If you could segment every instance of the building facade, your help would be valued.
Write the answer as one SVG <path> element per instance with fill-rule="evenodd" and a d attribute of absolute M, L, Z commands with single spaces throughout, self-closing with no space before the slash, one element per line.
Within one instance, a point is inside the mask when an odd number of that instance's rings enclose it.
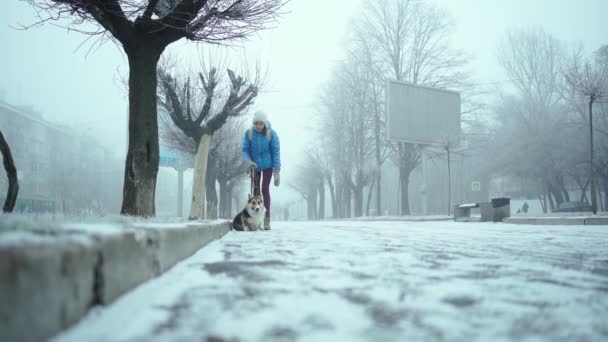
<path fill-rule="evenodd" d="M 15 211 L 28 212 L 48 212 L 74 214 L 83 213 L 93 213 L 100 214 L 118 211 L 121 195 L 122 174 L 120 164 L 115 155 L 92 139 L 72 129 L 54 124 L 43 119 L 42 115 L 31 108 L 13 106 L 0 100 L 0 127 L 11 149 L 17 170 L 20 189 Z M 8 186 L 6 176 L 0 178 L 0 193 L 5 194 Z"/>

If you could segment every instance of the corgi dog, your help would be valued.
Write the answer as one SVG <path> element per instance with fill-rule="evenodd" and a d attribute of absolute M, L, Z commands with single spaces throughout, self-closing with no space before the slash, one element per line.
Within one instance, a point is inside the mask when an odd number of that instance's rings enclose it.
<path fill-rule="evenodd" d="M 256 194 L 256 196 L 250 197 L 244 209 L 239 213 L 235 217 L 232 224 L 232 229 L 239 231 L 248 231 L 263 230 L 264 217 L 265 213 L 262 196 Z"/>

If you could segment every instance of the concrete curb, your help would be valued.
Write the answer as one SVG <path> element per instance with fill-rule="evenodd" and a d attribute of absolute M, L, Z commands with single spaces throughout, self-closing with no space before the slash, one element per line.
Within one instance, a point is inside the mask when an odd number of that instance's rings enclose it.
<path fill-rule="evenodd" d="M 73 241 L 58 241 L 57 243 L 36 245 L 26 248 L 18 247 L 0 248 L 0 292 L 2 296 L 0 303 L 0 341 L 40 341 L 45 340 L 78 321 L 88 310 L 94 301 L 94 271 L 98 254 L 96 250 Z"/>
<path fill-rule="evenodd" d="M 79 321 L 93 305 L 111 303 L 123 294 L 152 278 L 161 274 L 180 261 L 188 257 L 208 243 L 225 235 L 230 229 L 230 222 L 215 223 L 199 223 L 180 228 L 157 228 L 137 227 L 133 230 L 106 234 L 97 234 L 73 232 L 55 237 L 31 241 L 16 245 L 0 245 L 0 292 L 3 298 L 0 302 L 0 341 L 45 341 Z"/>
<path fill-rule="evenodd" d="M 513 224 L 540 225 L 608 225 L 608 216 L 594 217 L 586 217 L 581 217 L 512 217 L 504 219 L 502 223 Z"/>

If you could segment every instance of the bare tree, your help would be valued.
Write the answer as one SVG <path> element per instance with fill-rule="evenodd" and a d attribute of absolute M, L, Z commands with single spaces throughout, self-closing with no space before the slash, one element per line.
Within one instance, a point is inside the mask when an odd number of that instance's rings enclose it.
<path fill-rule="evenodd" d="M 418 0 L 368 0 L 366 4 L 364 15 L 357 21 L 357 29 L 370 35 L 379 48 L 378 60 L 382 63 L 385 77 L 433 87 L 457 89 L 468 81 L 468 75 L 462 71 L 467 61 L 462 52 L 450 48 L 448 41 L 452 26 L 446 14 L 436 7 Z M 410 214 L 408 190 L 410 172 L 420 163 L 421 146 L 408 143 L 398 143 L 392 150 L 399 168 L 402 197 L 401 212 L 404 216 Z"/>
<path fill-rule="evenodd" d="M 319 112 L 320 116 L 320 134 L 319 141 L 321 149 L 326 161 L 327 169 L 325 176 L 330 190 L 330 194 L 332 202 L 332 217 L 337 218 L 349 217 L 351 205 L 350 190 L 346 187 L 345 179 L 348 174 L 348 167 L 350 162 L 348 153 L 346 153 L 348 146 L 348 137 L 345 120 L 347 107 L 345 102 L 346 96 L 344 90 L 336 76 L 333 76 L 331 80 L 327 83 L 321 91 Z"/>
<path fill-rule="evenodd" d="M 540 197 L 548 201 L 546 209 L 552 209 L 569 198 L 565 175 L 567 168 L 563 154 L 566 142 L 558 138 L 567 134 L 568 109 L 563 101 L 563 80 L 561 70 L 561 64 L 564 59 L 564 47 L 561 42 L 549 34 L 539 29 L 530 29 L 509 32 L 498 48 L 498 57 L 500 62 L 516 90 L 515 94 L 503 96 L 506 100 L 500 105 L 499 112 L 501 125 L 498 132 L 497 144 L 493 154 L 503 161 L 496 167 L 504 172 L 510 170 L 512 174 L 521 179 L 529 179 L 538 183 L 537 189 L 541 192 Z M 505 146 L 509 146 L 515 150 L 507 152 Z"/>
<path fill-rule="evenodd" d="M 608 66 L 602 59 L 600 54 L 595 60 L 589 59 L 583 61 L 575 56 L 568 67 L 564 70 L 564 78 L 571 88 L 580 94 L 588 97 L 589 149 L 589 177 L 591 204 L 594 215 L 597 213 L 597 205 L 596 184 L 594 174 L 594 152 L 593 103 L 599 99 L 605 97 L 608 92 Z"/>
<path fill-rule="evenodd" d="M 376 189 L 376 212 L 378 216 L 382 211 L 382 166 L 388 157 L 391 150 L 390 144 L 386 143 L 385 135 L 384 108 L 384 89 L 386 84 L 382 70 L 383 66 L 378 51 L 378 43 L 374 40 L 368 39 L 368 33 L 361 29 L 355 29 L 352 43 L 353 47 L 350 52 L 349 57 L 355 60 L 359 64 L 366 68 L 366 76 L 369 87 L 367 98 L 369 115 L 372 117 L 369 126 L 372 131 L 374 150 L 375 166 L 374 170 L 375 176 L 370 185 L 368 191 L 366 213 L 369 217 L 370 211 L 372 191 Z"/>
<path fill-rule="evenodd" d="M 299 165 L 293 179 L 289 184 L 291 188 L 301 195 L 307 204 L 307 218 L 310 220 L 315 220 L 321 218 L 320 214 L 319 199 L 320 189 L 323 185 L 323 178 L 322 171 L 319 167 L 318 162 L 313 154 L 307 152 L 306 157 L 302 164 Z M 324 199 L 320 201 L 324 202 Z"/>
<path fill-rule="evenodd" d="M 210 159 L 214 158 L 218 172 L 216 174 L 216 179 L 219 186 L 219 217 L 224 218 L 230 218 L 232 211 L 232 194 L 234 190 L 234 185 L 244 178 L 246 168 L 242 158 L 241 148 L 243 135 L 245 129 L 244 120 L 231 120 L 218 131 L 214 135 L 212 139 L 212 145 L 210 149 Z"/>
<path fill-rule="evenodd" d="M 363 196 L 365 187 L 369 185 L 376 175 L 373 155 L 372 122 L 370 98 L 370 76 L 369 69 L 351 56 L 347 60 L 339 65 L 322 96 L 321 121 L 321 128 L 322 142 L 332 162 L 336 179 L 336 194 L 331 197 L 343 208 L 338 208 L 340 217 L 350 217 L 351 209 L 351 200 L 354 199 L 354 215 L 358 217 L 363 215 Z M 332 182 L 329 190 L 334 192 Z"/>
<path fill-rule="evenodd" d="M 558 104 L 561 99 L 560 91 L 562 86 L 561 63 L 564 58 L 564 45 L 554 37 L 540 29 L 529 29 L 509 32 L 498 48 L 498 58 L 500 63 L 520 95 L 526 97 L 533 121 L 543 121 L 548 110 Z"/>
<path fill-rule="evenodd" d="M 200 87 L 195 87 L 187 77 L 179 79 L 171 75 L 166 70 L 160 70 L 159 75 L 162 91 L 159 97 L 159 103 L 169 116 L 174 124 L 186 136 L 194 141 L 196 147 L 191 211 L 189 215 L 190 219 L 204 219 L 204 213 L 206 174 L 210 140 L 212 135 L 224 125 L 229 117 L 235 117 L 243 114 L 257 96 L 259 84 L 259 78 L 249 81 L 240 76 L 236 76 L 232 70 L 228 69 L 227 73 L 230 79 L 228 92 L 223 97 L 218 85 L 220 84 L 216 68 L 211 68 L 205 73 L 199 72 Z M 221 101 L 222 97 L 225 98 L 223 104 L 218 105 Z"/>
<path fill-rule="evenodd" d="M 1 131 L 0 132 L 0 151 L 2 155 L 4 168 L 7 174 L 8 180 L 8 185 L 7 194 L 3 208 L 3 213 L 9 213 L 13 211 L 16 201 L 19 189 L 18 179 L 17 172 L 11 152 L 10 148 Z"/>
<path fill-rule="evenodd" d="M 183 38 L 190 40 L 218 44 L 244 39 L 262 29 L 278 16 L 278 12 L 288 0 L 87 0 L 26 0 L 37 9 L 39 17 L 37 23 L 28 27 L 50 21 L 69 22 L 64 25 L 67 29 L 102 38 L 110 38 L 122 47 L 129 60 L 129 144 L 125 168 L 123 198 L 121 213 L 125 215 L 150 216 L 155 215 L 154 200 L 159 161 L 158 129 L 156 100 L 157 82 L 157 65 L 161 55 L 168 45 Z M 95 29 L 88 31 L 89 25 L 80 30 L 80 24 L 91 24 Z"/>

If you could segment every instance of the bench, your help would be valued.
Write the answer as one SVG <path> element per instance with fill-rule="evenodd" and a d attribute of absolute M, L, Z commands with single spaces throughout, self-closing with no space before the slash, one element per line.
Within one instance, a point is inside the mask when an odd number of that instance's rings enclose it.
<path fill-rule="evenodd" d="M 470 213 L 471 209 L 480 207 L 480 203 L 467 203 L 469 204 L 465 204 L 455 205 L 454 210 L 454 221 L 457 221 L 470 218 Z"/>
<path fill-rule="evenodd" d="M 510 198 L 494 198 L 489 202 L 483 202 L 462 204 L 454 206 L 454 221 L 469 221 L 471 208 L 480 208 L 481 218 L 480 222 L 487 222 L 491 221 L 496 222 L 501 222 L 505 218 L 510 217 Z"/>

